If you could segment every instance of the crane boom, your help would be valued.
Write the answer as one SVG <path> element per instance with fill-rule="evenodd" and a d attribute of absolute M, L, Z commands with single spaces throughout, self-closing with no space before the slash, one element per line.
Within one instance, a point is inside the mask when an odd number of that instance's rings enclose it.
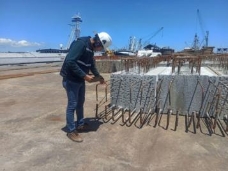
<path fill-rule="evenodd" d="M 161 31 L 163 30 L 163 27 L 159 28 L 149 39 L 146 40 L 149 41 L 154 37 Z"/>
<path fill-rule="evenodd" d="M 209 31 L 206 31 L 205 33 L 204 29 L 201 15 L 199 11 L 199 9 L 197 9 L 197 14 L 200 26 L 202 32 L 203 38 L 202 42 L 205 41 L 205 47 L 208 47 L 208 43 Z"/>
<path fill-rule="evenodd" d="M 154 37 L 161 31 L 162 31 L 164 27 L 159 28 L 155 33 L 154 33 L 145 41 L 144 42 L 142 45 L 142 39 L 144 38 L 140 38 L 138 44 L 139 44 L 138 47 L 140 49 L 143 47 L 141 46 L 146 46 L 144 45 L 149 44 L 150 40 Z"/>

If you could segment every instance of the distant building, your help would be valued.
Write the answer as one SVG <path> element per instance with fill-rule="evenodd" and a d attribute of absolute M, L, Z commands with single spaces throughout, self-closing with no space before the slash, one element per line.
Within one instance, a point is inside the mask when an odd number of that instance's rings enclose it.
<path fill-rule="evenodd" d="M 68 53 L 68 49 L 38 49 L 40 50 L 36 50 L 36 52 L 43 53 Z"/>
<path fill-rule="evenodd" d="M 228 48 L 217 48 L 217 53 L 224 54 L 228 53 Z"/>

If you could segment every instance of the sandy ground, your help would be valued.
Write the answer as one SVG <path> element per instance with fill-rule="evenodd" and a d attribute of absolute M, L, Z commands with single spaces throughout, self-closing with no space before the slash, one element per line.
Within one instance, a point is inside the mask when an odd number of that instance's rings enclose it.
<path fill-rule="evenodd" d="M 82 143 L 76 143 L 67 138 L 65 131 L 64 133 L 65 121 L 66 95 L 61 83 L 61 78 L 56 70 L 59 68 L 47 68 L 48 73 L 38 74 L 36 68 L 28 70 L 25 69 L 21 70 L 9 71 L 8 74 L 20 73 L 22 77 L 13 78 L 0 80 L 0 155 L 0 171 L 7 171 L 78 171 L 183 171 L 225 171 L 228 167 L 228 142 L 227 135 L 224 137 L 218 128 L 211 137 L 208 131 L 202 122 L 202 129 L 197 129 L 195 134 L 191 126 L 188 132 L 185 131 L 185 122 L 184 117 L 179 117 L 179 124 L 176 131 L 174 131 L 174 123 L 175 117 L 171 116 L 171 120 L 168 130 L 165 129 L 166 123 L 165 116 L 161 121 L 160 126 L 154 127 L 154 117 L 149 124 L 139 129 L 136 124 L 129 127 L 118 122 L 114 123 L 110 121 L 106 123 L 101 119 L 99 120 L 95 118 L 96 93 L 96 83 L 87 83 L 87 90 L 85 108 L 85 113 L 86 121 L 91 125 L 92 130 L 81 134 L 84 140 Z M 26 76 L 26 72 L 34 72 L 35 74 Z M 7 71 L 1 71 L 1 75 L 7 75 Z M 106 79 L 109 79 L 109 74 L 103 74 Z M 104 90 L 99 90 L 100 93 Z"/>

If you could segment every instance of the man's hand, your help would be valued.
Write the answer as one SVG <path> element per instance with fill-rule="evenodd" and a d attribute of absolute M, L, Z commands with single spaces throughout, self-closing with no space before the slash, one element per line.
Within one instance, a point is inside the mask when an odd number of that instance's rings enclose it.
<path fill-rule="evenodd" d="M 94 77 L 95 76 L 86 75 L 84 78 L 85 80 L 91 83 L 92 82 L 98 82 L 99 80 L 100 84 L 104 84 L 105 82 L 104 78 L 102 76 L 98 76 Z"/>
<path fill-rule="evenodd" d="M 100 84 L 104 84 L 105 82 L 104 78 L 100 75 L 99 78 Z"/>
<path fill-rule="evenodd" d="M 89 75 L 87 75 L 83 78 L 87 81 L 90 82 L 92 81 L 94 77 Z"/>
<path fill-rule="evenodd" d="M 100 84 L 104 84 L 105 82 L 105 81 L 102 77 L 100 80 Z"/>

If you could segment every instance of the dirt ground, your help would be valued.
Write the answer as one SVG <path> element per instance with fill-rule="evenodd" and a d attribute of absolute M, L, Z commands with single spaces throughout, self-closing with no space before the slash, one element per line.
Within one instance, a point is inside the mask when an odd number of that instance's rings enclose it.
<path fill-rule="evenodd" d="M 91 125 L 92 130 L 81 134 L 84 140 L 82 143 L 77 143 L 68 139 L 64 131 L 65 123 L 66 95 L 61 83 L 61 78 L 56 67 L 41 69 L 46 72 L 39 73 L 37 68 L 9 71 L 0 71 L 4 78 L 0 79 L 0 154 L 0 171 L 7 171 L 91 171 L 196 171 L 223 171 L 227 170 L 228 164 L 228 142 L 227 133 L 224 137 L 218 129 L 210 136 L 208 130 L 202 125 L 202 130 L 197 129 L 195 134 L 191 126 L 188 132 L 185 131 L 185 122 L 184 117 L 179 117 L 179 124 L 176 131 L 174 129 L 174 123 L 175 117 L 171 115 L 171 120 L 168 130 L 165 129 L 166 121 L 164 118 L 159 126 L 154 127 L 154 117 L 149 124 L 139 129 L 136 124 L 129 127 L 120 123 L 105 122 L 101 119 L 99 120 L 95 118 L 96 93 L 96 83 L 87 83 L 87 90 L 85 106 L 85 113 L 86 121 Z M 13 74 L 20 74 L 20 77 L 5 79 Z M 102 74 L 107 80 L 109 79 L 109 74 Z M 25 74 L 29 72 L 35 74 Z"/>

